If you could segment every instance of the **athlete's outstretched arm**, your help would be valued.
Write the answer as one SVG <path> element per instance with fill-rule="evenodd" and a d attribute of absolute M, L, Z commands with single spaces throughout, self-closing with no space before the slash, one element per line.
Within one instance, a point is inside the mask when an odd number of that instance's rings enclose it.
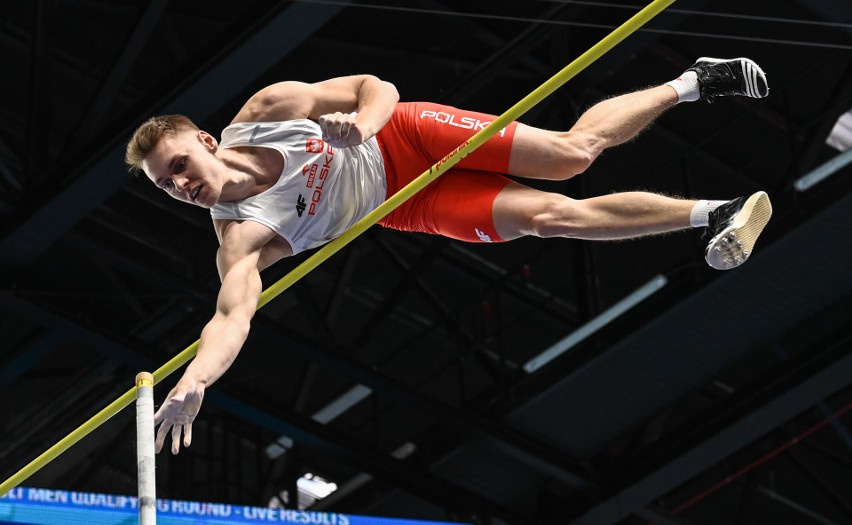
<path fill-rule="evenodd" d="M 275 233 L 256 222 L 231 222 L 224 231 L 217 259 L 222 283 L 218 296 L 215 314 L 202 331 L 197 354 L 155 415 L 155 423 L 160 425 L 156 437 L 156 451 L 160 452 L 169 433 L 172 439 L 171 452 L 177 454 L 182 442 L 185 447 L 191 444 L 192 424 L 200 409 L 206 388 L 213 384 L 232 364 L 246 340 L 262 289 L 260 269 L 270 263 L 264 255 L 264 248 Z"/>
<path fill-rule="evenodd" d="M 356 75 L 335 78 L 311 84 L 291 81 L 276 83 L 261 90 L 251 97 L 232 122 L 248 122 L 281 121 L 300 119 L 309 119 L 320 123 L 326 140 L 338 147 L 357 145 L 375 135 L 389 120 L 399 99 L 397 89 L 390 83 L 371 75 Z"/>

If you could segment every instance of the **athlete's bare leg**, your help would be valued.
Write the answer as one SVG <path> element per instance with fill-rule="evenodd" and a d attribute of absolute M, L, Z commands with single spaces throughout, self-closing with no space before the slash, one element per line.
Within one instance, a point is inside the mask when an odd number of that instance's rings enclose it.
<path fill-rule="evenodd" d="M 515 183 L 510 183 L 496 196 L 492 209 L 495 228 L 502 239 L 509 240 L 528 235 L 543 237 L 564 237 L 593 240 L 608 240 L 632 238 L 686 229 L 690 227 L 690 213 L 696 201 L 679 199 L 646 192 L 629 192 L 612 194 L 581 200 L 577 200 L 558 194 L 544 192 Z"/>
<path fill-rule="evenodd" d="M 619 96 L 599 102 L 584 113 L 569 131 L 553 132 L 520 124 L 516 130 L 512 146 L 509 167 L 509 175 L 538 179 L 564 180 L 584 171 L 604 149 L 629 141 L 637 135 L 663 113 L 677 103 L 677 93 L 668 84 Z"/>

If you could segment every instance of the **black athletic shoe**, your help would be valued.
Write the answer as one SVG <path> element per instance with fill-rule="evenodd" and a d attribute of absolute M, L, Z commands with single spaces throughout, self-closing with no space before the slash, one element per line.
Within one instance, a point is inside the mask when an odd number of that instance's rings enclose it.
<path fill-rule="evenodd" d="M 761 191 L 754 194 L 747 198 L 741 197 L 724 204 L 709 213 L 709 224 L 704 234 L 712 237 L 705 251 L 705 258 L 708 264 L 715 269 L 724 270 L 735 268 L 747 260 L 751 254 L 756 241 L 771 217 L 772 207 L 767 194 Z"/>
<path fill-rule="evenodd" d="M 769 91 L 767 80 L 765 74 L 757 64 L 748 58 L 726 59 L 718 59 L 703 57 L 697 60 L 687 71 L 694 71 L 698 78 L 700 98 L 711 103 L 715 97 L 738 95 L 754 98 L 762 98 L 767 96 Z"/>

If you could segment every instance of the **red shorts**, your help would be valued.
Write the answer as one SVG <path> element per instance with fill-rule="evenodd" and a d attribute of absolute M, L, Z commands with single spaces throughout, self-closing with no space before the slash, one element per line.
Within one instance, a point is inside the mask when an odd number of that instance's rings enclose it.
<path fill-rule="evenodd" d="M 494 227 L 492 213 L 493 202 L 497 195 L 511 180 L 500 174 L 508 171 L 511 146 L 517 123 L 512 123 L 463 159 L 380 221 L 383 226 L 401 230 L 437 234 L 460 240 L 476 242 L 502 242 Z M 383 155 L 387 179 L 387 196 L 393 195 L 497 117 L 431 103 L 399 103 L 389 121 L 377 135 L 378 144 Z"/>

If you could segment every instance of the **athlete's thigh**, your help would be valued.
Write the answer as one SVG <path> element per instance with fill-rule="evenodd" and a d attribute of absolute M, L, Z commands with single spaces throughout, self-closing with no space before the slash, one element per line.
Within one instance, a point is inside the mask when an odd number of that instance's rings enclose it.
<path fill-rule="evenodd" d="M 493 221 L 493 204 L 496 197 L 511 181 L 500 174 L 475 170 L 462 170 L 455 168 L 440 177 L 425 195 L 423 211 L 431 232 L 452 238 L 472 242 L 499 242 L 503 240 L 496 232 Z"/>
<path fill-rule="evenodd" d="M 419 143 L 426 157 L 436 162 L 460 146 L 496 119 L 494 115 L 461 109 L 450 106 L 431 103 L 417 103 L 415 116 L 417 124 Z M 507 173 L 515 130 L 518 126 L 518 122 L 513 122 L 498 131 L 487 141 L 465 157 L 457 165 L 459 169 Z"/>

